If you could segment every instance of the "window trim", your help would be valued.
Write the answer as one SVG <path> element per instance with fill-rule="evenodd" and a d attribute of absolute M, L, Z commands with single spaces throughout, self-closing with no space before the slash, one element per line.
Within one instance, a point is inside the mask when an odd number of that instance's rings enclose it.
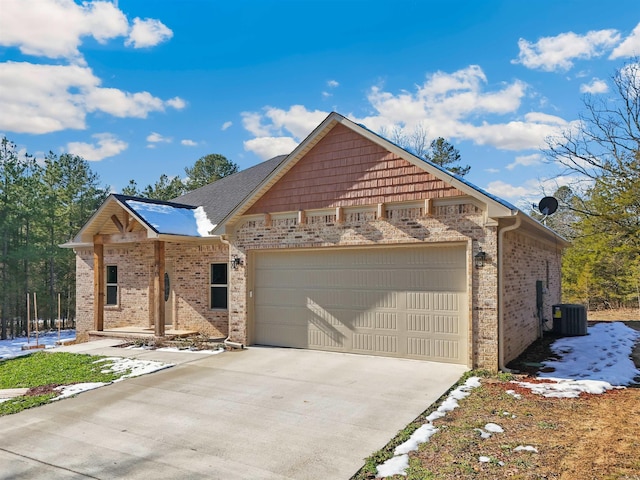
<path fill-rule="evenodd" d="M 105 267 L 105 289 L 104 306 L 112 308 L 120 306 L 120 296 L 119 298 L 120 290 L 119 286 L 118 265 L 116 264 L 106 264 Z M 115 287 L 116 291 L 115 299 L 117 303 L 108 303 L 108 299 L 109 297 L 108 293 L 109 287 Z M 109 277 L 108 270 L 111 267 L 115 267 L 116 282 L 108 282 Z"/>
<path fill-rule="evenodd" d="M 211 262 L 209 265 L 209 279 L 208 300 L 208 304 L 209 310 L 214 311 L 228 311 L 229 299 L 229 262 Z M 225 288 L 226 298 L 226 307 L 216 307 L 212 306 L 212 294 L 213 288 L 221 289 Z M 213 283 L 212 273 L 212 269 L 213 265 L 224 265 L 226 268 L 226 283 Z"/>

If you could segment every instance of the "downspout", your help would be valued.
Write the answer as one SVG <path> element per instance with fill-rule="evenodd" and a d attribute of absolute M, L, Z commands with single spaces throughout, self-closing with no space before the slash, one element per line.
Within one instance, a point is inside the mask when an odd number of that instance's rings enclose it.
<path fill-rule="evenodd" d="M 514 224 L 500 229 L 498 236 L 498 305 L 498 352 L 499 370 L 506 372 L 511 372 L 505 365 L 504 358 L 504 302 L 503 285 L 504 281 L 503 264 L 503 248 L 504 236 L 506 232 L 515 230 L 520 227 L 522 220 L 521 215 L 517 214 L 516 219 Z"/>
<path fill-rule="evenodd" d="M 244 344 L 236 342 L 231 341 L 230 338 L 230 327 L 229 329 L 229 333 L 227 337 L 223 342 L 224 345 L 235 349 L 244 349 Z M 225 239 L 223 235 L 220 235 L 220 241 L 224 244 L 230 247 L 231 245 L 229 241 Z M 230 288 L 227 289 L 228 293 L 228 297 L 229 296 Z M 227 304 L 229 305 L 229 298 Z M 229 317 L 228 319 L 228 325 L 229 323 Z"/>

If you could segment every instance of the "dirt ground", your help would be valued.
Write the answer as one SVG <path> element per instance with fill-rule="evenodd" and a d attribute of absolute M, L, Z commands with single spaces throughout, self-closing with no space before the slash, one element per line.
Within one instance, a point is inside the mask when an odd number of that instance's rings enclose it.
<path fill-rule="evenodd" d="M 441 429 L 411 460 L 408 479 L 496 479 L 500 478 L 581 480 L 602 479 L 640 479 L 640 389 L 614 390 L 602 395 L 585 395 L 576 399 L 549 399 L 532 393 L 507 382 L 489 381 L 460 403 L 460 407 L 433 424 Z M 505 430 L 501 433 L 495 433 L 488 439 L 481 438 L 479 430 L 488 423 L 495 423 Z M 516 451 L 517 446 L 534 447 L 538 452 Z M 514 390 L 522 396 L 518 399 L 507 394 L 506 390 Z M 485 463 L 479 461 L 482 455 L 490 460 Z"/>
<path fill-rule="evenodd" d="M 611 390 L 601 395 L 582 394 L 579 398 L 571 399 L 546 398 L 535 394 L 511 381 L 491 378 L 483 379 L 481 387 L 473 390 L 470 396 L 460 401 L 460 408 L 448 413 L 446 417 L 432 422 L 440 431 L 410 456 L 410 464 L 406 477 L 396 476 L 407 480 L 492 479 L 627 480 L 640 480 L 640 384 L 628 388 Z M 522 372 L 514 380 L 530 382 L 544 382 L 534 376 L 541 367 L 540 362 L 553 356 L 548 346 L 557 338 L 546 336 L 532 345 L 519 359 L 507 365 Z M 640 316 L 624 315 L 619 310 L 616 316 L 609 318 L 605 315 L 589 315 L 590 322 L 620 320 L 632 328 L 640 331 Z M 505 432 L 492 434 L 490 438 L 482 439 L 479 430 L 489 423 L 500 425 Z M 631 356 L 640 369 L 640 341 Z M 533 447 L 536 451 L 515 451 L 518 446 Z M 516 398 L 508 390 L 521 396 Z"/>

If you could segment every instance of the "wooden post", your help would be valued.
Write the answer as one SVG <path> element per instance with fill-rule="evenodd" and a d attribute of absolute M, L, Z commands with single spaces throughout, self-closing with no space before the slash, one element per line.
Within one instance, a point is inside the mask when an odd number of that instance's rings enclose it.
<path fill-rule="evenodd" d="M 103 243 L 96 243 L 97 238 L 94 238 L 94 320 L 94 329 L 97 331 L 102 331 L 104 327 L 104 314 L 105 292 L 104 254 Z"/>
<path fill-rule="evenodd" d="M 61 295 L 62 294 L 58 293 L 58 316 L 57 320 L 58 324 L 58 341 L 60 341 L 61 331 Z"/>
<path fill-rule="evenodd" d="M 30 294 L 31 293 L 27 292 L 27 342 L 29 345 L 30 341 L 30 331 L 31 327 L 30 322 Z"/>
<path fill-rule="evenodd" d="M 34 311 L 35 321 L 36 341 L 36 346 L 38 345 L 39 339 L 39 322 L 37 304 L 37 295 L 35 291 L 33 295 L 34 297 Z"/>
<path fill-rule="evenodd" d="M 154 298 L 154 317 L 155 335 L 162 337 L 165 333 L 165 309 L 164 292 L 165 284 L 164 280 L 165 270 L 165 244 L 161 241 L 154 241 L 154 290 L 153 294 Z"/>

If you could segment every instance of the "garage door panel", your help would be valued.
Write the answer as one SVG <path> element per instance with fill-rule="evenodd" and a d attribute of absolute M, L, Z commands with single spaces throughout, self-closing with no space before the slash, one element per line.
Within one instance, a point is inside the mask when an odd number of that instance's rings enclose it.
<path fill-rule="evenodd" d="M 433 360 L 467 364 L 467 334 L 466 251 L 464 247 L 413 247 L 409 248 L 378 248 L 334 250 L 294 250 L 257 253 L 254 259 L 254 343 Z"/>

